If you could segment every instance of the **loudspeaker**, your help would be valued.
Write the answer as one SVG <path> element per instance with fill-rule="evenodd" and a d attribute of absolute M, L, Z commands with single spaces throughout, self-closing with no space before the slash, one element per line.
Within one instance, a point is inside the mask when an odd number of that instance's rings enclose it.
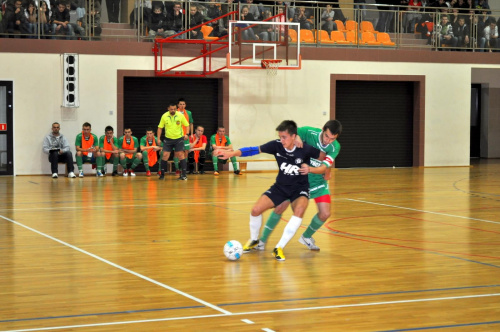
<path fill-rule="evenodd" d="M 65 53 L 63 56 L 63 107 L 79 107 L 79 93 L 78 70 L 78 54 Z"/>

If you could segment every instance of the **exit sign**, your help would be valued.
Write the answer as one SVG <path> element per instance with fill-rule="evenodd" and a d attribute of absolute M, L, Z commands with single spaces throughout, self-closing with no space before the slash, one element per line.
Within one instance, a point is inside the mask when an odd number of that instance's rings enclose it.
<path fill-rule="evenodd" d="M 5 123 L 0 123 L 0 131 L 7 131 L 7 124 Z"/>

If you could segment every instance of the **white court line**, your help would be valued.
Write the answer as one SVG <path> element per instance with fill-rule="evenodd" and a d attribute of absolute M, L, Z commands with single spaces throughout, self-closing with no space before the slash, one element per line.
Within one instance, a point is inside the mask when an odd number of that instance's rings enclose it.
<path fill-rule="evenodd" d="M 255 203 L 255 199 L 254 201 L 247 201 L 231 202 L 227 201 L 215 202 L 198 202 L 166 203 L 162 203 L 150 204 L 152 203 L 145 204 L 109 205 L 92 205 L 88 207 L 79 206 L 75 206 L 45 207 L 23 208 L 16 208 L 4 209 L 0 208 L 0 211 L 25 211 L 48 210 L 60 210 L 62 209 L 67 210 L 90 209 L 101 208 L 105 209 L 109 208 L 113 209 L 114 208 L 139 207 L 154 207 L 165 206 L 204 205 L 229 204 L 240 204 Z"/>
<path fill-rule="evenodd" d="M 388 207 L 401 209 L 419 212 L 433 214 L 451 217 L 464 219 L 471 220 L 480 221 L 489 223 L 500 224 L 500 222 L 493 221 L 489 220 L 473 218 L 469 217 L 462 216 L 449 214 L 430 211 L 422 210 L 411 208 L 392 205 L 373 202 L 355 199 L 350 199 L 346 198 L 345 200 L 353 201 L 358 202 Z"/>
<path fill-rule="evenodd" d="M 500 296 L 500 293 L 494 293 L 490 294 L 470 295 L 450 297 L 431 298 L 408 300 L 363 303 L 339 305 L 325 306 L 298 308 L 293 308 L 259 311 L 247 312 L 231 313 L 229 316 L 253 315 L 286 312 L 286 313 L 291 312 L 317 310 L 332 309 L 354 307 L 359 307 L 385 305 L 408 303 L 437 301 L 463 299 L 487 297 Z M 128 321 L 101 323 L 64 326 L 60 326 L 40 328 L 15 330 L 5 330 L 0 332 L 18 332 L 41 331 L 48 330 L 69 329 L 90 327 L 118 325 L 167 321 L 195 319 L 222 317 L 227 317 L 229 315 L 217 314 L 212 315 L 190 316 L 181 317 L 165 318 L 142 320 Z"/>
<path fill-rule="evenodd" d="M 96 259 L 107 264 L 145 280 L 164 288 L 202 304 L 215 310 L 221 312 L 226 315 L 230 315 L 232 313 L 209 303 L 174 288 L 159 282 L 155 280 L 145 276 L 123 267 L 96 255 L 79 248 L 49 235 L 15 221 L 8 218 L 4 216 L 0 215 L 0 219 L 1 218 L 26 229 L 66 246 Z"/>
<path fill-rule="evenodd" d="M 242 319 L 242 321 L 248 324 L 254 324 L 254 322 L 248 319 Z"/>

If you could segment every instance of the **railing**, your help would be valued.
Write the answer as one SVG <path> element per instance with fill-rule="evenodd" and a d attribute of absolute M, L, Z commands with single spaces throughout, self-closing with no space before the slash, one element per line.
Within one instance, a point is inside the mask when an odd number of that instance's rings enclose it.
<path fill-rule="evenodd" d="M 45 1 L 40 1 L 41 8 L 36 8 L 33 1 L 28 8 L 22 8 L 20 0 L 14 5 L 8 0 L 0 27 L 0 38 L 9 38 L 81 40 L 125 41 L 149 42 L 159 37 L 168 37 L 235 10 L 241 14 L 243 5 L 248 5 L 249 12 L 255 16 L 257 21 L 284 10 L 288 21 L 299 22 L 302 29 L 312 30 L 315 36 L 314 41 L 302 45 L 312 47 L 402 48 L 411 49 L 481 51 L 500 51 L 500 43 L 495 42 L 499 38 L 489 38 L 483 34 L 487 26 L 491 30 L 500 23 L 500 12 L 480 9 L 437 7 L 419 7 L 380 5 L 353 3 L 332 8 L 329 2 L 284 2 L 281 6 L 264 0 L 257 4 L 214 2 L 178 1 L 154 2 L 143 0 L 135 0 L 128 16 L 128 21 L 121 24 L 110 24 L 105 10 L 98 1 L 90 0 L 83 7 L 63 9 L 63 16 L 69 17 L 69 24 L 59 24 L 56 13 L 60 8 L 48 8 Z M 228 18 L 223 18 L 210 24 L 212 37 L 219 37 L 226 33 Z M 331 31 L 341 31 L 344 37 L 354 37 L 350 43 L 338 43 L 333 40 Z M 181 35 L 181 39 L 198 39 L 206 37 L 201 33 L 190 33 Z M 158 30 L 158 12 L 165 15 L 163 27 Z M 445 14 L 452 23 L 452 29 L 447 24 L 442 25 Z M 466 30 L 462 36 L 446 33 L 450 29 L 461 33 Z M 458 29 L 462 18 L 465 25 Z M 152 7 L 161 3 L 160 10 Z"/>

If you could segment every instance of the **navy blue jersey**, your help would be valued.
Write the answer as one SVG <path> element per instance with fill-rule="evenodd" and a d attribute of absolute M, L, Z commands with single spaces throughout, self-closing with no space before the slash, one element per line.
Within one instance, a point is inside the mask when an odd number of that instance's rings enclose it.
<path fill-rule="evenodd" d="M 299 169 L 303 163 L 310 164 L 310 159 L 313 158 L 318 159 L 320 154 L 319 150 L 305 143 L 302 148 L 294 147 L 292 151 L 287 151 L 283 146 L 279 140 L 275 140 L 260 146 L 260 152 L 274 155 L 278 165 L 279 171 L 278 175 L 276 179 L 276 183 L 283 186 L 299 186 L 304 185 L 308 186 L 308 176 L 299 174 Z"/>

